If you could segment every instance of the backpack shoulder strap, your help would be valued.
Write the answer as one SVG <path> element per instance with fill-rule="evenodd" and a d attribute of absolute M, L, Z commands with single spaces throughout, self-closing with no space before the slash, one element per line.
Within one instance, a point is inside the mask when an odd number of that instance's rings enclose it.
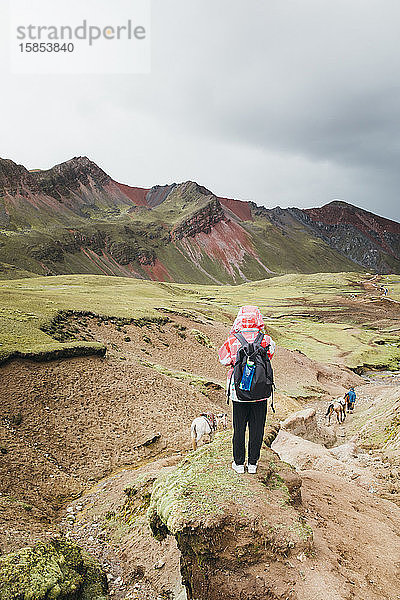
<path fill-rule="evenodd" d="M 264 337 L 264 333 L 261 331 L 260 330 L 256 337 L 253 343 L 253 344 L 257 346 L 257 345 L 261 345 L 261 343 Z"/>
<path fill-rule="evenodd" d="M 237 338 L 240 343 L 242 347 L 248 345 L 248 341 L 246 339 L 242 334 L 238 332 L 234 332 L 233 335 Z"/>

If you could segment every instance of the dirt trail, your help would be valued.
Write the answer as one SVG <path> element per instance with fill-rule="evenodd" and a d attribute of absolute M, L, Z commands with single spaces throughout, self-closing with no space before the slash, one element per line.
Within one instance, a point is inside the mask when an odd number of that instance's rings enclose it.
<path fill-rule="evenodd" d="M 355 388 L 357 399 L 354 413 L 347 413 L 345 420 L 342 424 L 338 424 L 335 414 L 331 418 L 331 423 L 330 427 L 337 437 L 336 446 L 343 446 L 343 451 L 339 453 L 339 457 L 347 464 L 348 470 L 355 469 L 360 469 L 364 471 L 364 483 L 370 478 L 370 484 L 366 485 L 372 493 L 393 501 L 400 505 L 400 481 L 398 480 L 400 463 L 400 451 L 392 448 L 377 437 L 377 441 L 373 442 L 370 434 L 362 435 L 362 427 L 374 421 L 374 407 L 381 396 L 400 398 L 400 373 L 389 373 L 387 377 L 364 376 L 365 384 Z M 312 405 L 316 410 L 317 421 L 321 425 L 327 425 L 328 421 L 326 417 L 327 403 L 322 401 Z M 386 421 L 382 425 L 383 429 L 389 425 L 390 419 L 386 415 Z M 374 430 L 373 423 L 369 428 L 372 436 Z M 358 479 L 353 475 L 352 479 Z"/>
<path fill-rule="evenodd" d="M 363 282 L 363 288 L 373 296 L 378 296 L 380 300 L 381 300 L 395 304 L 400 304 L 400 302 L 390 297 L 388 288 L 380 283 L 382 276 L 376 275 L 371 278 Z"/>
<path fill-rule="evenodd" d="M 357 398 L 355 413 L 347 415 L 343 425 L 333 422 L 330 428 L 337 435 L 337 444 L 331 450 L 283 431 L 278 444 L 273 445 L 283 459 L 297 466 L 303 481 L 302 492 L 303 506 L 308 515 L 307 521 L 313 529 L 316 555 L 318 566 L 307 572 L 307 560 L 304 564 L 304 583 L 296 587 L 296 592 L 319 600 L 378 599 L 393 600 L 400 597 L 400 560 L 400 503 L 399 484 L 400 450 L 398 446 L 391 446 L 387 433 L 392 407 L 395 415 L 400 398 L 399 373 L 386 378 L 366 377 L 366 384 L 356 388 Z M 317 423 L 319 427 L 326 425 L 326 402 L 311 405 L 317 410 Z M 382 444 L 381 430 L 385 435 L 386 442 Z"/>

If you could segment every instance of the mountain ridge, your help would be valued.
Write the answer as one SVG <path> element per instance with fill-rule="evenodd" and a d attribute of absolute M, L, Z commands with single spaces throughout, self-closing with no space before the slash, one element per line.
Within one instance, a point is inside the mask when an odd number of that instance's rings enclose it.
<path fill-rule="evenodd" d="M 400 224 L 341 201 L 333 201 L 319 208 L 268 208 L 249 201 L 218 196 L 205 187 L 193 181 L 142 188 L 118 182 L 86 156 L 77 156 L 46 170 L 29 170 L 8 159 L 0 159 L 0 261 L 15 268 L 40 274 L 94 273 L 193 283 L 236 283 L 261 279 L 278 273 L 370 270 L 400 273 Z"/>

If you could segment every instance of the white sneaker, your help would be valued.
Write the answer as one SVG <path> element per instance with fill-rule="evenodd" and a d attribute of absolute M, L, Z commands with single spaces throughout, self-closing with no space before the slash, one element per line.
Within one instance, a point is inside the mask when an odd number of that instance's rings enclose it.
<path fill-rule="evenodd" d="M 232 462 L 232 468 L 236 473 L 240 474 L 244 474 L 245 471 L 244 466 L 245 465 L 238 465 L 234 462 Z"/>
<path fill-rule="evenodd" d="M 255 474 L 257 471 L 257 463 L 256 465 L 248 464 L 247 467 L 248 473 L 251 474 Z"/>

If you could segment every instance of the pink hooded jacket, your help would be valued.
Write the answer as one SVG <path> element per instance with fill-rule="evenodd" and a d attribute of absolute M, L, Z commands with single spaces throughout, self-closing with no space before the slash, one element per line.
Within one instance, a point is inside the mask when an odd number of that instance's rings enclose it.
<path fill-rule="evenodd" d="M 258 334 L 264 327 L 264 321 L 260 310 L 255 306 L 243 306 L 240 309 L 231 329 L 229 337 L 221 347 L 218 352 L 220 361 L 223 365 L 232 366 L 228 373 L 227 380 L 229 384 L 233 366 L 236 360 L 236 356 L 237 352 L 240 347 L 240 343 L 233 334 L 235 332 L 241 332 L 248 342 L 254 341 Z M 265 348 L 269 345 L 268 352 L 270 360 L 274 354 L 276 345 L 269 335 L 265 334 L 261 344 Z M 235 399 L 233 394 L 232 400 Z"/>

